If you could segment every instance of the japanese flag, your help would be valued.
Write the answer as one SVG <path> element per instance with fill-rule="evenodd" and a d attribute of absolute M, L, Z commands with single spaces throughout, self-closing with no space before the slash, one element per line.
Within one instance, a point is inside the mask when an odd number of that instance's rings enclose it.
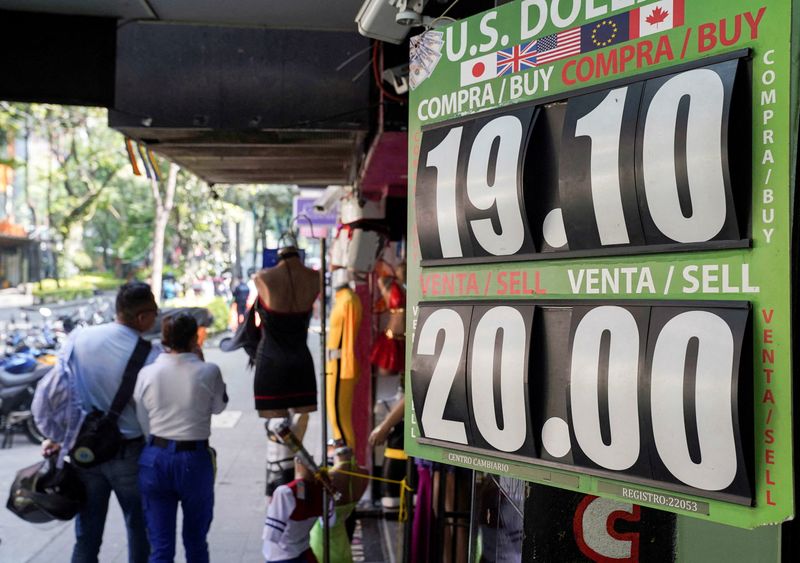
<path fill-rule="evenodd" d="M 485 81 L 497 77 L 497 53 L 491 53 L 479 57 L 462 62 L 460 69 L 460 86 L 465 86 Z"/>
<path fill-rule="evenodd" d="M 684 0 L 662 0 L 630 11 L 630 37 L 634 38 L 646 36 L 682 26 L 684 22 Z"/>

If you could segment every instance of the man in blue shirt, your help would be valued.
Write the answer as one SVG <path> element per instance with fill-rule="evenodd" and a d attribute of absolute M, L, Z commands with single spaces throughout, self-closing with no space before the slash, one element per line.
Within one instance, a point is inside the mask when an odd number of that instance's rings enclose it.
<path fill-rule="evenodd" d="M 237 316 L 237 323 L 241 325 L 244 321 L 244 317 L 246 313 L 247 306 L 247 302 L 250 292 L 248 285 L 242 279 L 238 279 L 232 292 L 233 299 L 236 306 Z"/>
<path fill-rule="evenodd" d="M 127 364 L 141 334 L 152 327 L 159 311 L 149 285 L 139 282 L 130 282 L 121 287 L 116 299 L 116 322 L 86 328 L 75 332 L 70 346 L 64 348 L 71 351 L 69 358 L 64 358 L 75 376 L 79 397 L 84 411 L 90 412 L 94 409 L 107 412 L 120 385 Z M 150 550 L 145 529 L 141 498 L 138 487 L 138 458 L 144 446 L 144 437 L 132 401 L 122 412 L 117 424 L 124 439 L 122 448 L 115 458 L 90 468 L 77 468 L 87 492 L 87 502 L 76 518 L 76 542 L 72 556 L 72 563 L 97 563 L 111 492 L 115 493 L 123 511 L 127 530 L 129 563 L 146 563 Z M 160 347 L 153 347 L 145 365 L 152 363 L 161 351 Z M 45 442 L 45 451 L 50 454 L 57 449 L 56 445 Z"/>

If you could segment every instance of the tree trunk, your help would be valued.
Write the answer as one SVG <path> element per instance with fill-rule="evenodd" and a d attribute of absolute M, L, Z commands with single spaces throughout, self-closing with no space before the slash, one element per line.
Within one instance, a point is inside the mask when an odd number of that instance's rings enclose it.
<path fill-rule="evenodd" d="M 58 245 L 55 240 L 52 241 L 51 252 L 53 260 L 52 264 L 53 268 L 53 277 L 56 282 L 56 287 L 61 289 L 60 276 L 61 278 L 59 265 L 62 252 L 63 252 L 64 245 L 62 243 L 62 250 L 60 253 L 58 250 Z"/>
<path fill-rule="evenodd" d="M 32 200 L 29 184 L 30 184 L 30 136 L 31 124 L 29 115 L 26 119 L 24 138 L 25 153 L 24 164 L 24 180 L 23 185 L 25 201 L 31 215 L 31 223 L 34 227 L 38 227 L 37 215 L 35 206 Z"/>
<path fill-rule="evenodd" d="M 242 260 L 241 253 L 241 224 L 237 221 L 235 224 L 235 239 L 234 243 L 235 247 L 234 252 L 234 278 L 243 278 Z"/>
<path fill-rule="evenodd" d="M 259 232 L 260 224 L 260 220 L 257 211 L 253 210 L 253 251 L 252 249 L 253 267 L 254 269 L 259 270 L 258 251 L 259 246 L 262 240 L 262 236 Z"/>
<path fill-rule="evenodd" d="M 163 260 L 164 238 L 167 223 L 164 216 L 163 210 L 156 210 L 155 229 L 154 233 L 151 284 L 152 290 L 158 302 L 160 302 L 163 273 Z"/>
<path fill-rule="evenodd" d="M 170 163 L 166 192 L 163 198 L 157 180 L 152 177 L 151 186 L 155 202 L 155 221 L 153 242 L 151 287 L 157 302 L 161 300 L 164 258 L 164 240 L 169 217 L 173 206 L 179 168 L 177 164 Z"/>
<path fill-rule="evenodd" d="M 58 253 L 59 253 L 56 241 L 56 233 L 54 227 L 52 201 L 52 190 L 54 189 L 52 159 L 48 158 L 47 186 L 46 197 L 46 213 L 48 240 L 49 247 L 53 261 L 53 277 L 55 280 L 57 288 L 61 289 L 60 277 L 58 265 L 59 258 Z M 53 141 L 52 134 L 48 133 L 48 148 L 52 154 Z"/>

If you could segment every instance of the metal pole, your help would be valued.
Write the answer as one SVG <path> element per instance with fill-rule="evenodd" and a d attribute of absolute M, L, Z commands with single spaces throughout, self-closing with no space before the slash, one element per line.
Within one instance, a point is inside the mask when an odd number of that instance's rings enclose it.
<path fill-rule="evenodd" d="M 327 240 L 324 235 L 320 240 L 321 264 L 321 274 L 320 335 L 321 389 L 321 415 L 322 457 L 320 465 L 324 470 L 328 468 L 327 455 L 327 443 L 328 439 L 327 424 L 327 390 L 326 357 L 326 318 L 327 314 L 326 291 L 326 273 L 327 269 L 326 258 L 326 246 Z M 329 501 L 330 494 L 323 488 L 323 563 L 329 563 L 330 557 Z"/>
<path fill-rule="evenodd" d="M 468 535 L 469 539 L 468 550 L 468 561 L 472 561 L 474 548 L 476 547 L 473 538 L 477 536 L 477 531 L 475 535 L 471 534 L 476 521 L 475 515 L 477 506 L 476 500 L 477 492 L 477 472 L 472 469 L 471 476 L 470 514 L 470 520 L 468 528 Z"/>

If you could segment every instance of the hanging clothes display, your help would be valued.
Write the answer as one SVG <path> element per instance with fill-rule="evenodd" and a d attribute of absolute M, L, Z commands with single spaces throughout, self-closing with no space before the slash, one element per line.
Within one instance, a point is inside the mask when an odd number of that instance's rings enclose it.
<path fill-rule="evenodd" d="M 356 342 L 362 318 L 362 307 L 359 297 L 347 285 L 338 289 L 335 294 L 333 308 L 330 315 L 326 347 L 327 351 L 326 374 L 327 396 L 327 412 L 335 440 L 344 440 L 348 446 L 355 449 L 355 434 L 352 422 L 352 411 L 353 397 L 360 373 L 360 369 L 356 356 Z"/>
<path fill-rule="evenodd" d="M 413 519 L 410 551 L 408 560 L 417 563 L 432 561 L 432 530 L 434 530 L 435 518 L 433 511 L 433 462 L 416 458 L 415 462 L 417 471 L 416 504 Z"/>
<path fill-rule="evenodd" d="M 404 332 L 405 318 L 405 291 L 397 280 L 392 280 L 388 288 L 383 292 L 385 301 L 390 315 L 401 318 L 400 322 L 390 323 L 394 328 L 389 327 L 384 332 L 377 336 L 370 355 L 371 363 L 389 373 L 404 373 L 405 357 L 405 336 Z"/>

